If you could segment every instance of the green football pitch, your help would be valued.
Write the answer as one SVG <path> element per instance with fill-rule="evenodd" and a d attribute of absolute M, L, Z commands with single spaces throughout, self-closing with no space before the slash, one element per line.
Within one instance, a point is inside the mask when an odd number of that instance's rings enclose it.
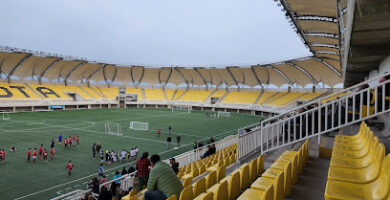
<path fill-rule="evenodd" d="M 172 112 L 168 109 L 128 109 L 113 108 L 107 109 L 42 112 L 16 113 L 10 115 L 11 120 L 0 120 L 0 148 L 6 149 L 6 162 L 0 166 L 0 199 L 47 199 L 64 194 L 76 189 L 86 189 L 86 183 L 93 177 L 97 175 L 100 158 L 92 159 L 92 145 L 96 142 L 100 143 L 103 149 L 119 151 L 123 149 L 129 150 L 138 145 L 140 154 L 146 150 L 151 155 L 157 152 L 164 159 L 174 156 L 192 149 L 194 141 L 207 140 L 212 136 L 217 139 L 237 133 L 238 128 L 258 122 L 263 118 L 245 114 L 231 114 L 231 117 L 222 119 L 208 118 L 205 112 L 195 111 L 191 113 L 177 112 Z M 37 148 L 41 143 L 49 151 L 51 139 L 55 139 L 55 160 L 44 163 L 41 158 L 35 163 L 26 163 L 27 148 Z M 69 150 L 65 150 L 63 145 L 58 145 L 58 136 L 60 132 L 64 136 L 80 135 L 80 146 L 74 146 Z M 112 122 L 119 123 L 123 132 L 123 136 L 105 135 L 105 122 Z M 134 164 L 134 162 L 123 162 L 105 166 L 106 174 L 111 180 L 115 171 Z M 149 131 L 135 131 L 129 129 L 130 121 L 140 121 L 149 123 Z M 167 148 L 166 139 L 169 124 L 172 126 L 172 144 L 170 149 Z M 65 167 L 70 159 L 75 166 L 72 172 L 72 177 L 67 177 Z M 175 134 L 180 134 L 182 138 L 181 145 L 176 144 Z M 156 129 L 162 129 L 161 138 L 157 137 Z M 16 146 L 16 152 L 8 152 L 11 146 Z"/>

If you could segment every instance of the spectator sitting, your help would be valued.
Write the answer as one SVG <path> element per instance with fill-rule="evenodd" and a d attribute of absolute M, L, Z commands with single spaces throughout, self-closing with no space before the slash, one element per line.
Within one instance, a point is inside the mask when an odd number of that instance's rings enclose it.
<path fill-rule="evenodd" d="M 175 158 L 171 158 L 170 161 L 171 166 L 173 170 L 176 174 L 178 174 L 179 168 L 179 163 L 175 161 Z"/>
<path fill-rule="evenodd" d="M 125 167 L 124 166 L 121 172 L 121 174 L 122 176 L 127 174 L 127 171 Z"/>
<path fill-rule="evenodd" d="M 100 185 L 99 181 L 97 177 L 94 177 L 88 185 L 88 189 L 89 187 L 92 191 L 92 193 L 100 194 L 99 193 L 99 185 Z"/>
<path fill-rule="evenodd" d="M 135 170 L 136 169 L 132 166 L 130 166 L 127 172 L 129 174 L 133 173 Z"/>
<path fill-rule="evenodd" d="M 150 175 L 147 186 L 147 190 L 144 195 L 145 200 L 156 200 L 165 199 L 175 194 L 178 198 L 183 188 L 182 184 L 170 166 L 166 163 L 160 161 L 160 156 L 156 154 L 151 156 L 152 168 L 150 172 Z"/>

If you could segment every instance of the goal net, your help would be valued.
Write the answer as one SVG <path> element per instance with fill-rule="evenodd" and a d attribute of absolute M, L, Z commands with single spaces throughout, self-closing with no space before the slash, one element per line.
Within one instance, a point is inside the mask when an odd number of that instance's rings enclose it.
<path fill-rule="evenodd" d="M 10 112 L 4 111 L 0 111 L 2 116 L 2 119 L 5 120 L 10 120 L 11 119 L 9 113 Z"/>
<path fill-rule="evenodd" d="M 148 125 L 149 125 L 148 122 L 147 122 L 131 121 L 130 124 L 129 128 L 135 130 L 145 130 L 145 131 L 149 130 Z"/>
<path fill-rule="evenodd" d="M 190 113 L 191 111 L 190 106 L 184 106 L 172 105 L 172 112 L 186 112 Z"/>
<path fill-rule="evenodd" d="M 230 112 L 225 112 L 219 111 L 217 115 L 218 118 L 225 118 L 230 117 Z"/>
<path fill-rule="evenodd" d="M 119 123 L 107 122 L 105 122 L 105 134 L 116 135 L 122 135 L 122 132 L 121 127 Z"/>

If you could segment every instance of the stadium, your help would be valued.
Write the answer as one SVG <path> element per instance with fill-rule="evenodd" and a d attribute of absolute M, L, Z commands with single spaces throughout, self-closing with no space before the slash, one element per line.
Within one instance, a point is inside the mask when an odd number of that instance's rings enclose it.
<path fill-rule="evenodd" d="M 390 108 L 390 2 L 386 0 L 272 0 L 310 55 L 261 64 L 212 66 L 148 65 L 132 65 L 95 61 L 79 56 L 67 56 L 52 52 L 29 50 L 23 46 L 10 47 L 5 37 L 0 48 L 0 199 L 44 199 L 61 200 L 97 199 L 136 200 L 142 199 L 197 200 L 279 200 L 284 199 L 369 200 L 390 199 L 390 159 L 389 153 Z M 144 169 L 140 166 L 146 160 L 152 163 Z M 179 186 L 172 184 L 173 180 L 179 182 Z M 165 182 L 169 174 L 171 182 Z M 178 162 L 177 172 L 173 167 Z"/>

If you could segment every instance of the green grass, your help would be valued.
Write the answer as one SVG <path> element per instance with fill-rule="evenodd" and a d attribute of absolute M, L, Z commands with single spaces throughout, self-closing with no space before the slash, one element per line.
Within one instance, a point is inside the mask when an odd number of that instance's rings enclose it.
<path fill-rule="evenodd" d="M 19 113 L 11 114 L 11 120 L 0 120 L 0 148 L 4 148 L 7 152 L 6 157 L 6 163 L 0 166 L 0 199 L 47 199 L 78 189 L 85 189 L 87 181 L 98 174 L 99 159 L 92 159 L 92 145 L 95 141 L 100 143 L 103 149 L 119 151 L 133 147 L 138 146 L 142 155 L 142 151 L 149 151 L 149 156 L 158 152 L 163 159 L 171 157 L 190 150 L 194 141 L 205 140 L 213 136 L 219 139 L 237 132 L 237 128 L 258 122 L 263 118 L 244 114 L 232 114 L 230 118 L 222 119 L 209 119 L 204 112 L 196 111 L 190 113 L 172 112 L 166 109 L 103 109 L 47 112 Z M 46 163 L 41 160 L 35 163 L 25 163 L 27 148 L 36 148 L 42 143 L 49 151 L 50 139 L 56 139 L 56 150 L 55 159 Z M 167 134 L 163 132 L 162 137 L 158 138 L 155 130 L 159 128 L 166 132 L 170 124 L 174 133 L 180 133 L 182 137 L 182 144 L 176 149 L 167 149 L 165 141 Z M 63 145 L 58 145 L 57 139 L 60 132 L 63 136 L 80 135 L 80 145 L 65 151 Z M 124 136 L 113 136 L 104 134 L 104 125 L 106 121 L 120 123 Z M 149 122 L 149 132 L 141 131 L 133 131 L 128 128 L 130 121 L 140 121 Z M 113 164 L 109 166 L 105 165 L 108 177 L 112 178 L 114 170 L 120 170 L 124 166 L 128 167 L 134 163 L 126 162 Z M 66 176 L 65 166 L 68 160 L 72 160 L 75 165 L 72 178 Z M 12 153 L 8 151 L 10 146 L 15 146 L 17 151 Z M 176 146 L 175 136 L 173 136 L 173 146 Z"/>

